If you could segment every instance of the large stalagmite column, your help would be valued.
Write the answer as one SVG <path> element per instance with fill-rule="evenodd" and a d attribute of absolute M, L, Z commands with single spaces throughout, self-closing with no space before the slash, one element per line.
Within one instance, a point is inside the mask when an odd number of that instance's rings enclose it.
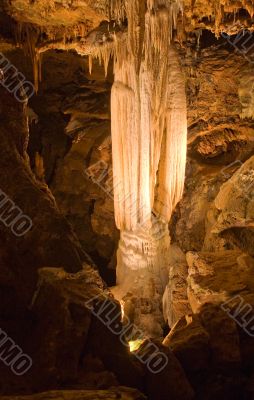
<path fill-rule="evenodd" d="M 125 42 L 117 43 L 114 68 L 115 78 L 112 90 L 111 107 L 115 221 L 121 233 L 117 258 L 117 285 L 115 293 L 118 298 L 123 300 L 125 311 L 135 324 L 148 336 L 160 336 L 162 323 L 161 300 L 165 284 L 164 278 L 167 274 L 167 256 L 170 240 L 167 226 L 174 208 L 182 194 L 184 182 L 186 155 L 186 137 L 187 127 L 185 86 L 176 51 L 171 44 L 172 31 L 180 7 L 179 0 L 125 0 L 125 10 L 128 21 L 128 33 Z"/>

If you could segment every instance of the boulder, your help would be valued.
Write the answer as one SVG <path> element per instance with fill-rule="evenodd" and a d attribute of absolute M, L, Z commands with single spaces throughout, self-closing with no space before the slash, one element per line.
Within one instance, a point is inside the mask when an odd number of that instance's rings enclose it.
<path fill-rule="evenodd" d="M 207 304 L 202 307 L 199 315 L 202 324 L 208 333 L 209 335 L 209 343 L 211 350 L 211 361 L 215 370 L 221 370 L 228 373 L 230 370 L 239 368 L 241 364 L 240 344 L 237 326 L 236 322 L 226 314 L 224 310 L 219 305 Z"/>
<path fill-rule="evenodd" d="M 253 277 L 254 265 L 254 260 L 249 256 L 243 253 L 239 250 L 226 250 L 215 253 L 211 252 L 188 252 L 186 256 L 189 267 L 188 286 L 187 292 L 191 307 L 195 314 L 201 307 L 204 303 L 214 303 L 218 304 L 223 303 L 237 294 L 241 294 L 246 300 L 248 296 L 253 297 L 254 281 Z"/>
<path fill-rule="evenodd" d="M 149 400 L 168 400 L 169 396 L 173 400 L 185 400 L 194 398 L 194 392 L 179 362 L 171 350 L 163 345 L 158 341 L 145 340 L 137 351 L 140 362 L 143 365 L 144 373 L 145 393 L 147 393 Z"/>
<path fill-rule="evenodd" d="M 205 369 L 209 366 L 210 356 L 210 338 L 208 333 L 202 325 L 201 321 L 197 315 L 186 315 L 181 318 L 174 326 L 163 342 L 164 345 L 171 349 L 174 354 L 180 362 L 184 369 L 189 375 L 201 370 Z"/>
<path fill-rule="evenodd" d="M 40 270 L 40 277 L 37 290 L 34 296 L 31 309 L 35 316 L 36 322 L 35 329 L 33 333 L 33 345 L 29 347 L 34 356 L 34 383 L 38 377 L 41 387 L 63 384 L 67 382 L 77 383 L 82 386 L 83 379 L 87 379 L 87 372 L 91 371 L 95 375 L 93 359 L 99 360 L 105 369 L 100 368 L 99 372 L 109 371 L 117 377 L 118 381 L 133 387 L 142 387 L 142 382 L 140 373 L 130 358 L 128 344 L 120 340 L 120 335 L 116 334 L 109 323 L 110 319 L 121 330 L 121 314 L 120 305 L 105 287 L 97 271 L 87 265 L 78 274 L 70 274 L 61 269 L 44 268 Z"/>

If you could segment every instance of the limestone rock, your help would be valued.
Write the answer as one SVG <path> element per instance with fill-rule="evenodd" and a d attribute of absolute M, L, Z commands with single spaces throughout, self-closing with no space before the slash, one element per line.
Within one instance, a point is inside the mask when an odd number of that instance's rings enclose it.
<path fill-rule="evenodd" d="M 252 109 L 252 86 L 253 74 L 242 54 L 232 54 L 228 48 L 221 44 L 215 44 L 211 47 L 206 44 L 207 37 L 200 37 L 201 50 L 196 52 L 196 45 L 191 43 L 183 56 L 183 64 L 185 68 L 187 79 L 188 118 L 188 157 L 184 195 L 171 222 L 170 232 L 173 239 L 183 251 L 214 251 L 238 248 L 251 252 L 253 237 L 252 228 L 247 228 L 248 222 L 241 221 L 241 226 L 245 226 L 245 231 L 239 226 L 231 229 L 231 236 L 227 237 L 211 231 L 215 228 L 219 233 L 217 219 L 221 211 L 214 205 L 214 201 L 223 183 L 227 182 L 232 175 L 253 153 L 253 127 L 251 121 L 247 119 L 240 119 L 241 113 Z M 231 192 L 231 201 L 239 202 L 238 195 L 234 201 L 235 194 Z M 241 243 L 246 243 L 246 248 L 241 247 Z"/>
<path fill-rule="evenodd" d="M 228 181 L 222 185 L 214 203 L 217 210 L 217 215 L 215 220 L 211 227 L 210 232 L 207 236 L 206 241 L 207 242 L 219 236 L 227 243 L 234 247 L 245 251 L 251 255 L 253 255 L 253 245 L 254 235 L 253 231 L 254 219 L 253 208 L 254 194 L 253 190 L 254 186 L 254 177 L 253 172 L 254 162 L 254 158 L 252 155 L 244 164 L 240 163 L 241 165 Z"/>
<path fill-rule="evenodd" d="M 169 327 L 171 327 L 183 316 L 191 311 L 187 294 L 187 284 L 188 268 L 185 256 L 177 246 L 171 245 L 169 251 L 169 276 L 167 285 L 163 295 L 163 310 L 164 318 L 168 323 Z"/>
<path fill-rule="evenodd" d="M 50 399 L 55 400 L 103 400 L 112 400 L 116 399 L 123 400 L 144 400 L 147 398 L 136 390 L 123 387 L 117 387 L 109 390 L 64 390 L 44 392 L 31 395 L 23 396 L 1 396 L 0 399 L 3 400 L 46 400 Z"/>
<path fill-rule="evenodd" d="M 194 393 L 192 388 L 186 377 L 184 372 L 179 362 L 172 352 L 172 351 L 167 348 L 156 341 L 145 341 L 137 351 L 138 355 L 142 358 L 144 366 L 145 376 L 145 389 L 150 400 L 167 400 L 170 394 L 170 399 L 175 400 L 194 399 Z M 161 371 L 155 373 L 157 364 L 158 371 L 161 365 L 159 361 L 159 354 L 163 354 L 167 361 L 164 368 L 161 367 Z M 157 347 L 157 353 L 150 345 L 150 351 L 148 343 L 153 344 Z M 151 347 L 153 355 L 150 360 L 154 359 L 154 362 L 149 362 Z M 150 367 L 154 366 L 154 370 Z"/>
<path fill-rule="evenodd" d="M 220 232 L 226 229 L 237 227 L 254 227 L 254 209 L 253 205 L 254 197 L 254 156 L 251 156 L 237 171 L 221 188 L 220 191 L 215 200 L 215 205 L 218 210 L 220 210 L 220 214 L 217 222 L 213 228 L 213 232 Z"/>
<path fill-rule="evenodd" d="M 75 26 L 82 20 L 86 21 L 86 25 L 91 29 L 95 26 L 98 25 L 101 20 L 107 16 L 107 3 L 103 0 L 99 0 L 95 2 L 90 1 L 85 1 L 85 2 L 78 0 L 73 7 L 72 3 L 67 0 L 52 0 L 49 4 L 43 0 L 38 0 L 32 4 L 27 0 L 23 0 L 16 4 L 10 4 L 4 0 L 4 7 L 14 18 L 20 21 L 32 23 L 40 25 L 59 26 L 63 25 L 70 26 Z"/>
<path fill-rule="evenodd" d="M 161 300 L 165 286 L 165 275 L 167 275 L 167 266 L 168 262 L 167 257 L 169 253 L 169 238 L 167 225 L 156 220 L 150 229 L 142 226 L 138 229 L 134 231 L 121 231 L 121 235 L 117 255 L 117 284 L 113 290 L 115 297 L 122 302 L 125 315 L 129 318 L 131 322 L 141 330 L 143 338 L 148 337 L 156 338 L 162 337 L 164 324 L 162 312 Z"/>
<path fill-rule="evenodd" d="M 188 252 L 186 257 L 189 266 L 188 287 L 188 296 L 193 312 L 197 312 L 204 303 L 213 303 L 220 304 L 233 297 L 236 293 L 240 293 L 246 299 L 252 294 L 254 285 L 253 276 L 253 259 L 238 250 L 228 250 L 215 253 L 201 252 L 200 253 Z"/>
<path fill-rule="evenodd" d="M 244 368 L 249 371 L 251 371 L 253 367 L 254 347 L 254 337 L 249 334 L 248 330 L 246 331 L 242 326 L 238 325 L 237 324 L 239 338 L 239 342 L 241 357 L 243 368 Z M 251 304 L 253 308 L 253 303 L 251 303 Z M 251 316 L 248 317 L 251 318 Z"/>
<path fill-rule="evenodd" d="M 241 355 L 241 345 L 236 322 L 231 318 L 219 307 L 212 304 L 205 304 L 198 314 L 190 315 L 184 317 L 176 323 L 169 334 L 164 341 L 164 345 L 170 348 L 181 363 L 196 393 L 197 398 L 211 398 L 212 394 L 223 400 L 233 398 L 240 399 L 245 391 L 246 378 L 241 373 L 242 360 Z M 249 349 L 251 352 L 251 344 L 248 342 Z"/>
<path fill-rule="evenodd" d="M 206 233 L 206 217 L 208 212 L 219 189 L 221 182 L 216 176 L 217 172 L 207 168 L 202 168 L 194 162 L 189 161 L 187 165 L 187 172 L 189 175 L 186 179 L 184 196 L 179 205 L 177 213 L 171 223 L 170 232 L 174 240 L 183 251 L 200 251 L 202 248 Z"/>
<path fill-rule="evenodd" d="M 209 342 L 211 350 L 212 360 L 211 360 L 215 368 L 225 371 L 234 368 L 239 368 L 241 362 L 240 345 L 238 331 L 236 322 L 226 314 L 224 310 L 219 306 L 207 304 L 201 309 L 200 316 L 201 322 L 209 334 L 210 339 Z"/>
<path fill-rule="evenodd" d="M 26 151 L 29 134 L 24 104 L 18 103 L 14 97 L 1 86 L 0 91 L 0 106 L 2 118 L 0 133 L 2 144 L 0 149 L 1 169 L 0 183 L 1 191 L 8 196 L 11 205 L 15 204 L 32 222 L 31 229 L 22 236 L 15 236 L 10 228 L 1 221 L 0 228 L 1 248 L 0 255 L 2 268 L 9 270 L 8 274 L 3 274 L 3 282 L 1 282 L 1 294 L 0 317 L 1 326 L 23 349 L 29 353 L 30 335 L 26 334 L 34 329 L 34 321 L 29 308 L 36 286 L 39 268 L 46 266 L 54 268 L 59 267 L 74 273 L 81 270 L 83 264 L 90 263 L 89 257 L 82 250 L 77 238 L 72 229 L 57 206 L 52 194 L 46 185 L 37 180 L 30 168 Z M 7 386 L 15 377 L 8 373 L 7 369 L 1 372 L 2 384 Z M 8 374 L 8 379 L 3 377 Z M 16 380 L 20 385 L 20 379 Z"/>
<path fill-rule="evenodd" d="M 103 292 L 103 288 L 102 283 L 97 273 L 88 267 L 86 267 L 77 274 L 68 274 L 62 269 L 52 268 L 44 268 L 39 271 L 39 279 L 37 289 L 32 299 L 31 310 L 36 321 L 35 329 L 31 333 L 33 337 L 32 346 L 30 346 L 30 352 L 34 361 L 34 367 L 31 372 L 34 381 L 43 388 L 48 384 L 54 384 L 68 380 L 76 381 L 78 377 L 78 373 L 80 357 L 88 337 L 88 333 L 91 325 L 91 311 L 84 305 L 90 298 Z M 48 349 L 44 352 L 38 352 L 38 349 Z"/>
<path fill-rule="evenodd" d="M 29 346 L 29 353 L 32 357 L 34 366 L 28 374 L 34 388 L 50 388 L 62 385 L 66 382 L 72 382 L 73 386 L 82 387 L 82 384 L 91 389 L 95 389 L 100 386 L 98 382 L 99 376 L 104 379 L 99 383 L 107 388 L 112 384 L 117 383 L 116 377 L 124 384 L 134 387 L 141 387 L 141 376 L 129 356 L 128 345 L 120 341 L 120 335 L 115 334 L 101 319 L 101 314 L 92 313 L 89 306 L 95 297 L 97 309 L 106 309 L 106 315 L 110 314 L 107 307 L 112 306 L 115 314 L 110 318 L 117 317 L 119 328 L 121 324 L 121 317 L 120 306 L 113 298 L 111 293 L 105 287 L 97 271 L 86 265 L 78 274 L 67 274 L 63 269 L 53 268 L 44 268 L 39 271 L 39 277 L 38 286 L 33 298 L 31 306 L 31 312 L 36 323 L 30 333 L 29 342 L 33 339 Z M 96 366 L 95 360 L 102 365 Z M 47 349 L 44 353 L 41 349 Z M 124 371 L 130 371 L 129 375 Z"/>
<path fill-rule="evenodd" d="M 184 369 L 188 374 L 207 368 L 209 364 L 210 352 L 210 347 L 209 342 L 210 338 L 208 333 L 202 324 L 197 315 L 186 315 L 181 318 L 174 326 L 163 342 L 165 346 L 169 347 L 180 362 Z"/>

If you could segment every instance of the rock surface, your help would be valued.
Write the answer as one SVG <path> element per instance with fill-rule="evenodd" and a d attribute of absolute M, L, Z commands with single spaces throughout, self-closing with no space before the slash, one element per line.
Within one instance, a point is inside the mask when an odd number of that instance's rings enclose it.
<path fill-rule="evenodd" d="M 187 261 L 189 266 L 188 287 L 188 296 L 193 312 L 197 312 L 204 303 L 209 303 L 220 304 L 231 298 L 236 294 L 241 294 L 242 298 L 251 299 L 254 287 L 253 274 L 254 263 L 253 258 L 245 254 L 238 250 L 228 250 L 215 253 L 195 253 L 191 252 L 187 253 Z"/>
<path fill-rule="evenodd" d="M 244 361 L 242 357 L 244 347 L 243 342 L 239 341 L 240 333 L 236 322 L 231 318 L 218 306 L 211 304 L 205 304 L 198 314 L 183 317 L 172 329 L 170 333 L 164 340 L 164 345 L 170 348 L 181 363 L 190 382 L 195 391 L 196 398 L 200 399 L 207 398 L 211 399 L 215 396 L 220 399 L 235 399 L 248 398 L 248 387 L 249 373 L 252 370 L 249 363 L 249 369 L 243 370 Z M 253 345 L 253 337 L 252 342 L 248 344 L 250 352 Z"/>
<path fill-rule="evenodd" d="M 123 400 L 144 400 L 147 398 L 137 391 L 133 389 L 122 387 L 118 387 L 107 390 L 103 390 L 99 391 L 93 390 L 66 390 L 52 391 L 46 392 L 25 396 L 1 396 L 0 399 L 3 400 L 46 400 L 50 399 L 55 400 L 101 400 L 112 400 L 116 399 Z"/>
<path fill-rule="evenodd" d="M 165 290 L 163 296 L 163 306 L 164 318 L 167 322 L 170 328 L 183 316 L 187 314 L 191 311 L 187 294 L 187 285 L 188 267 L 184 253 L 176 246 L 172 245 L 169 249 L 169 267 L 168 282 Z"/>
<path fill-rule="evenodd" d="M 174 326 L 166 338 L 164 339 L 163 344 L 171 349 L 175 355 L 179 360 L 186 371 L 190 373 L 201 370 L 207 367 L 209 360 L 210 353 L 209 344 L 209 335 L 205 328 L 202 325 L 199 318 L 194 315 L 186 315 L 180 319 Z"/>
<path fill-rule="evenodd" d="M 120 356 L 124 359 L 117 365 L 109 365 L 110 371 L 123 372 L 126 367 L 131 365 L 128 355 L 128 347 L 123 345 L 114 334 L 94 317 L 86 305 L 87 300 L 98 294 L 102 296 L 102 301 L 112 299 L 90 258 L 83 250 L 70 225 L 60 211 L 52 194 L 47 185 L 36 177 L 30 168 L 26 151 L 28 135 L 28 128 L 24 105 L 17 104 L 15 99 L 1 88 L 0 93 L 0 107 L 3 114 L 0 136 L 2 140 L 0 161 L 2 173 L 0 179 L 1 193 L 5 193 L 33 222 L 31 229 L 22 236 L 15 236 L 12 230 L 1 221 L 0 227 L 1 247 L 0 253 L 1 263 L 0 285 L 1 291 L 0 326 L 33 360 L 33 365 L 24 377 L 15 375 L 4 364 L 0 363 L 1 380 L 0 385 L 1 392 L 8 393 L 17 391 L 30 392 L 47 388 L 58 387 L 68 382 L 77 383 L 88 377 L 83 372 L 83 358 L 87 351 L 88 342 L 93 355 L 101 360 L 102 364 L 107 355 Z M 1 208 L 2 221 L 11 217 L 11 213 L 5 215 Z M 112 385 L 112 378 L 105 381 L 105 386 Z M 118 314 L 120 324 L 120 307 L 117 303 Z M 133 381 L 138 378 L 133 373 Z M 104 372 L 110 374 L 104 366 Z M 113 375 L 113 383 L 117 382 Z"/>
<path fill-rule="evenodd" d="M 138 350 L 137 353 L 143 362 L 144 366 L 143 367 L 145 372 L 144 381 L 145 390 L 149 399 L 154 400 L 160 399 L 164 400 L 168 399 L 169 393 L 172 400 L 194 399 L 194 393 L 192 388 L 186 377 L 184 372 L 180 364 L 177 359 L 171 351 L 165 347 L 160 344 L 162 343 L 155 341 L 144 341 Z M 156 350 L 151 346 L 155 345 Z M 165 362 L 163 362 L 165 358 Z"/>

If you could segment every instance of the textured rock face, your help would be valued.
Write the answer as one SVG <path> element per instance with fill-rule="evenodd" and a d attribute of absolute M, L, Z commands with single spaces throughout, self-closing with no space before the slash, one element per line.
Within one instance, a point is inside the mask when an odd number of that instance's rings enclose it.
<path fill-rule="evenodd" d="M 160 399 L 164 400 L 168 399 L 169 393 L 171 398 L 176 400 L 193 399 L 194 397 L 194 393 L 192 388 L 186 377 L 183 369 L 177 359 L 171 351 L 167 348 L 161 345 L 161 343 L 157 341 L 149 341 L 157 346 L 157 349 L 167 357 L 167 363 L 165 367 L 160 372 L 154 373 L 152 369 L 145 365 L 144 380 L 145 389 L 149 399 L 154 400 Z M 145 354 L 147 357 L 147 342 L 145 341 L 138 350 L 138 354 L 145 358 Z M 157 361 L 153 364 L 156 365 Z"/>
<path fill-rule="evenodd" d="M 133 324 L 141 330 L 143 337 L 162 337 L 163 333 L 162 328 L 164 324 L 162 313 L 161 300 L 167 279 L 167 274 L 169 247 L 168 226 L 157 221 L 156 224 L 150 229 L 141 228 L 135 231 L 125 231 L 121 233 L 117 255 L 117 277 L 116 286 L 113 290 L 114 294 L 118 299 L 123 301 L 123 311 Z"/>
<path fill-rule="evenodd" d="M 247 160 L 237 171 L 221 188 L 215 200 L 215 206 L 219 212 L 219 214 L 215 225 L 211 227 L 211 232 L 216 234 L 225 232 L 230 236 L 231 232 L 237 243 L 237 234 L 233 233 L 239 229 L 242 231 L 246 230 L 252 232 L 254 225 L 254 158 L 253 156 Z M 251 236 L 250 239 L 250 243 L 238 240 L 238 246 L 253 255 L 253 252 L 251 244 Z"/>
<path fill-rule="evenodd" d="M 36 0 L 31 3 L 29 0 L 20 0 L 10 3 L 4 0 L 3 3 L 3 8 L 15 19 L 21 22 L 27 22 L 44 26 L 59 26 L 63 25 L 68 26 L 74 26 L 85 21 L 85 24 L 88 30 L 91 29 L 99 24 L 103 18 L 107 17 L 108 11 L 108 1 L 102 0 L 90 1 L 92 0 L 82 1 L 79 0 L 74 3 L 64 0 L 51 0 L 50 2 L 43 0 Z"/>
<path fill-rule="evenodd" d="M 169 273 L 167 279 L 164 278 L 165 281 L 169 280 L 163 295 L 163 304 L 164 318 L 167 322 L 170 328 L 183 316 L 187 314 L 191 311 L 187 294 L 187 284 L 188 268 L 185 255 L 177 246 L 172 245 L 169 249 L 168 254 L 169 254 L 168 261 L 168 269 Z"/>
<path fill-rule="evenodd" d="M 248 63 L 239 55 L 229 55 L 227 48 L 220 47 L 215 54 L 213 48 L 202 49 L 196 63 L 190 64 L 185 57 L 186 67 L 188 95 L 189 140 L 185 190 L 184 196 L 171 221 L 170 228 L 173 245 L 177 244 L 186 255 L 188 266 L 187 276 L 180 285 L 182 293 L 187 289 L 187 295 L 192 315 L 186 315 L 178 320 L 165 340 L 164 345 L 169 346 L 180 361 L 199 398 L 240 398 L 244 395 L 251 396 L 252 390 L 250 374 L 253 368 L 253 362 L 251 362 L 253 341 L 251 326 L 253 314 L 253 192 L 253 124 L 250 119 L 252 107 L 252 89 L 253 71 Z M 172 315 L 177 294 L 170 291 L 172 301 L 165 305 L 166 315 Z M 241 373 L 242 366 L 247 372 L 246 376 Z M 226 300 L 228 305 L 222 306 Z M 242 308 L 241 314 L 236 313 Z M 232 61 L 238 59 L 238 64 Z"/>
<path fill-rule="evenodd" d="M 53 391 L 40 393 L 29 396 L 2 396 L 0 400 L 46 400 L 50 399 L 55 400 L 92 400 L 94 399 L 109 400 L 117 399 L 122 400 L 144 400 L 147 398 L 135 390 L 128 388 L 121 387 L 119 388 L 113 388 L 109 390 L 103 390 L 99 391 L 93 390 L 79 390 Z"/>
<path fill-rule="evenodd" d="M 184 9 L 187 21 L 186 22 L 186 31 L 192 31 L 193 29 L 204 28 L 210 29 L 219 36 L 220 30 L 229 30 L 233 35 L 245 21 L 247 27 L 252 27 L 252 23 L 246 21 L 246 16 L 253 15 L 253 3 L 249 1 L 235 1 L 235 0 L 225 3 L 224 1 L 220 0 L 216 2 L 211 2 L 208 0 L 199 0 L 194 3 L 190 0 L 184 0 Z M 233 14 L 234 10 L 239 10 L 243 11 L 242 16 L 239 12 L 238 18 L 234 19 Z"/>
<path fill-rule="evenodd" d="M 197 312 L 204 303 L 222 303 L 234 296 L 235 293 L 240 293 L 243 297 L 248 296 L 253 293 L 253 282 L 252 273 L 253 275 L 254 262 L 253 258 L 237 250 L 212 253 L 187 253 L 187 261 L 189 266 L 188 285 L 188 296 L 193 311 Z"/>
<path fill-rule="evenodd" d="M 209 336 L 207 332 L 201 324 L 199 318 L 196 316 L 187 315 L 178 320 L 178 321 L 163 342 L 165 346 L 169 347 L 180 361 L 184 368 L 189 374 L 195 371 L 199 371 L 207 367 L 210 353 L 209 352 Z M 193 359 L 195 359 L 195 363 L 193 363 Z"/>
<path fill-rule="evenodd" d="M 31 312 L 36 322 L 32 332 L 33 344 L 29 346 L 34 365 L 30 375 L 33 383 L 33 388 L 40 388 L 61 386 L 68 382 L 75 388 L 81 387 L 90 389 L 107 388 L 120 382 L 129 386 L 141 387 L 140 375 L 129 357 L 128 346 L 119 340 L 119 336 L 114 333 L 102 320 L 100 316 L 103 311 L 107 316 L 107 307 L 114 306 L 117 325 L 121 327 L 121 318 L 120 305 L 113 299 L 112 295 L 104 286 L 97 272 L 91 268 L 87 267 L 76 274 L 69 274 L 61 269 L 42 268 L 39 272 L 39 277 L 37 289 L 32 299 Z M 90 305 L 95 297 L 98 311 L 98 316 L 90 310 Z M 37 349 L 47 349 L 45 352 Z M 130 370 L 129 374 L 124 372 Z"/>
<path fill-rule="evenodd" d="M 56 387 L 67 382 L 77 382 L 82 379 L 87 380 L 87 375 L 83 370 L 87 367 L 87 363 L 82 364 L 82 358 L 88 342 L 90 348 L 98 349 L 93 353 L 100 361 L 116 351 L 122 358 L 126 356 L 128 365 L 127 349 L 110 330 L 102 327 L 87 308 L 85 302 L 95 295 L 101 294 L 109 298 L 109 294 L 97 271 L 90 266 L 92 262 L 82 248 L 70 225 L 59 210 L 49 188 L 32 174 L 26 152 L 28 129 L 25 107 L 16 103 L 15 99 L 2 88 L 0 92 L 0 105 L 3 117 L 0 134 L 2 140 L 1 153 L 1 215 L 0 234 L 2 243 L 0 252 L 1 264 L 0 284 L 1 290 L 0 327 L 33 359 L 33 366 L 24 377 L 15 376 L 1 361 L 1 391 L 6 393 L 10 392 L 25 391 L 29 392 L 44 388 Z M 32 227 L 23 235 L 17 236 L 8 223 L 12 215 L 11 209 L 3 208 L 3 197 L 7 193 L 12 208 L 13 201 L 32 221 Z M 105 380 L 104 385 L 108 387 L 116 383 L 116 378 L 111 376 L 103 366 Z M 112 370 L 123 371 L 126 366 L 126 361 L 119 363 L 117 368 L 112 365 Z M 90 378 L 90 387 L 95 388 L 97 384 Z M 99 344 L 102 339 L 107 343 L 104 347 Z"/>
<path fill-rule="evenodd" d="M 104 78 L 104 73 L 101 68 L 95 69 L 91 77 L 87 72 L 83 74 L 78 72 L 78 65 L 70 80 L 70 97 L 67 92 L 62 99 L 62 109 L 65 115 L 70 119 L 65 129 L 66 134 L 73 139 L 72 144 L 64 158 L 59 162 L 53 179 L 51 183 L 52 190 L 61 208 L 74 227 L 84 248 L 96 257 L 101 257 L 107 264 L 112 257 L 118 236 L 114 223 L 113 206 L 113 187 L 111 173 L 111 148 L 109 114 L 109 98 L 110 82 Z M 78 88 L 79 80 L 83 80 L 82 89 Z M 71 83 L 71 79 L 76 80 L 75 84 Z M 97 81 L 93 82 L 95 77 Z"/>
<path fill-rule="evenodd" d="M 249 360 L 252 356 L 253 338 L 253 269 L 254 265 L 253 258 L 239 250 L 226 250 L 218 252 L 188 252 L 186 256 L 188 267 L 187 290 L 188 298 L 193 315 L 186 315 L 177 322 L 164 340 L 163 344 L 169 347 L 180 361 L 198 396 L 208 398 L 213 395 L 222 399 L 233 398 L 240 398 L 243 394 L 248 397 L 251 392 L 251 379 L 248 375 L 253 368 L 253 362 Z"/>
<path fill-rule="evenodd" d="M 2 172 L 0 182 L 1 189 L 22 211 L 26 215 L 32 220 L 32 226 L 24 236 L 15 236 L 10 228 L 1 223 L 0 229 L 1 241 L 4 245 L 1 252 L 1 258 L 2 264 L 7 266 L 12 276 L 10 283 L 16 295 L 21 307 L 29 302 L 36 282 L 36 275 L 37 269 L 43 266 L 56 267 L 61 266 L 67 270 L 75 272 L 81 269 L 83 261 L 88 260 L 81 248 L 70 226 L 60 212 L 48 188 L 36 180 L 29 166 L 26 150 L 28 135 L 28 128 L 22 105 L 17 104 L 16 100 L 2 88 L 0 104 L 3 121 L 0 131 L 2 140 L 1 153 L 1 168 Z M 3 303 L 7 302 L 10 294 L 6 291 Z M 4 210 L 2 206 L 1 212 L 3 217 Z M 9 165 L 13 165 L 10 170 Z"/>
<path fill-rule="evenodd" d="M 164 345 L 168 346 L 179 360 L 185 371 L 187 376 L 192 384 L 198 398 L 211 398 L 215 396 L 220 399 L 240 398 L 248 393 L 246 382 L 248 378 L 242 374 L 241 369 L 243 363 L 242 352 L 243 348 L 242 344 L 239 340 L 239 334 L 237 324 L 219 307 L 211 304 L 207 304 L 200 310 L 199 314 L 184 317 L 178 321 L 164 341 Z"/>
<path fill-rule="evenodd" d="M 88 252 L 97 262 L 109 283 L 113 284 L 113 273 L 107 276 L 106 265 L 112 260 L 112 268 L 115 264 L 113 256 L 118 237 L 118 233 L 115 226 L 113 211 L 113 189 L 111 165 L 111 146 L 109 112 L 110 76 L 106 79 L 104 75 L 104 70 L 95 63 L 92 76 L 88 73 L 88 62 L 75 54 L 49 52 L 44 56 L 43 79 L 37 96 L 31 99 L 31 107 L 38 116 L 38 122 L 30 124 L 30 138 L 28 150 L 33 171 L 42 181 L 47 183 L 52 191 L 59 207 L 71 224 L 80 241 L 82 248 Z M 41 177 L 36 157 L 37 153 L 41 157 L 43 164 L 43 172 Z"/>
<path fill-rule="evenodd" d="M 35 331 L 33 333 L 33 345 L 30 349 L 30 353 L 34 361 L 34 366 L 32 372 L 33 383 L 35 387 L 39 384 L 42 388 L 49 384 L 53 385 L 57 382 L 71 381 L 75 382 L 78 378 L 80 358 L 87 340 L 92 318 L 90 311 L 85 306 L 85 302 L 91 298 L 103 292 L 102 284 L 95 271 L 85 269 L 77 274 L 68 274 L 64 270 L 55 268 L 42 268 L 39 272 L 38 284 L 32 300 L 31 310 L 36 321 Z M 40 349 L 48 349 L 44 352 L 37 352 L 38 347 Z M 84 293 L 84 287 L 86 287 L 86 292 Z"/>
<path fill-rule="evenodd" d="M 240 83 L 238 91 L 239 96 L 242 108 L 241 118 L 253 118 L 254 93 L 254 77 L 252 71 L 252 66 L 251 64 L 246 66 L 243 70 L 241 74 Z"/>
<path fill-rule="evenodd" d="M 251 121 L 239 118 L 242 112 L 241 97 L 239 97 L 240 82 L 242 78 L 241 67 L 246 69 L 245 81 L 251 80 L 253 73 L 247 68 L 248 63 L 243 56 L 230 53 L 223 45 L 216 47 L 206 47 L 196 54 L 198 60 L 194 63 L 185 56 L 184 61 L 186 67 L 188 102 L 188 135 L 189 139 L 188 152 L 189 157 L 186 170 L 186 176 L 185 193 L 175 217 L 172 221 L 175 223 L 172 234 L 179 243 L 182 250 L 201 250 L 204 243 L 204 238 L 209 228 L 212 218 L 216 219 L 216 213 L 211 213 L 214 206 L 214 200 L 221 186 L 245 160 L 249 158 L 253 152 L 253 127 Z M 251 105 L 250 98 L 245 98 L 247 108 Z M 190 54 L 195 55 L 195 46 Z"/>

